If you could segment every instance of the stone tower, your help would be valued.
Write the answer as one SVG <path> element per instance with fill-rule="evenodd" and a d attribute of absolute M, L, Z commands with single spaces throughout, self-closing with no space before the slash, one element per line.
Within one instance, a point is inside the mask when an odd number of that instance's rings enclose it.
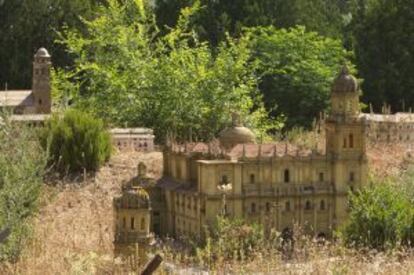
<path fill-rule="evenodd" d="M 348 67 L 344 66 L 335 81 L 332 87 L 331 98 L 331 111 L 326 122 L 326 150 L 327 156 L 331 161 L 331 171 L 335 192 L 335 211 L 336 219 L 341 221 L 345 220 L 348 208 L 347 194 L 362 186 L 366 182 L 367 170 L 367 163 L 365 143 L 365 124 L 360 115 L 359 99 L 360 91 L 357 79 L 349 73 Z"/>
<path fill-rule="evenodd" d="M 34 99 L 34 104 L 35 112 L 41 114 L 47 114 L 51 113 L 51 94 L 50 75 L 51 61 L 51 57 L 48 52 L 45 48 L 40 48 L 34 56 L 33 69 L 33 76 L 32 91 Z"/>

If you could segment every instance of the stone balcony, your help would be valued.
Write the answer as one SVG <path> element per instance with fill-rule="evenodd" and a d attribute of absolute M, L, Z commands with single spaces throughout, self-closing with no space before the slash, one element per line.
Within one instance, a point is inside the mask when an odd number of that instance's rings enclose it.
<path fill-rule="evenodd" d="M 281 184 L 275 184 L 270 187 L 262 187 L 258 184 L 245 184 L 242 189 L 245 196 L 286 196 L 301 195 L 324 194 L 328 194 L 333 192 L 333 188 L 331 184 L 327 183 L 312 183 L 306 184 L 286 183 Z"/>

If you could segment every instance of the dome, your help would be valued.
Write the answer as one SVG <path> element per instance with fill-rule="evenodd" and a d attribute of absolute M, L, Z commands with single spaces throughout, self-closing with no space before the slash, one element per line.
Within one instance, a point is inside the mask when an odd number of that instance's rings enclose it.
<path fill-rule="evenodd" d="M 41 48 L 36 52 L 35 57 L 50 57 L 50 56 L 47 50 L 46 49 L 42 47 L 43 48 Z"/>
<path fill-rule="evenodd" d="M 332 90 L 333 93 L 357 93 L 359 89 L 357 79 L 349 73 L 347 66 L 343 66 L 340 73 L 334 82 Z"/>
<path fill-rule="evenodd" d="M 239 118 L 237 115 L 233 115 L 233 125 L 223 130 L 219 133 L 219 140 L 222 146 L 226 147 L 224 148 L 229 148 L 233 147 L 238 144 L 255 143 L 255 136 L 253 132 L 249 129 L 240 124 Z"/>
<path fill-rule="evenodd" d="M 150 207 L 150 199 L 149 195 L 147 191 L 140 187 L 133 187 L 126 190 L 124 190 L 122 195 L 114 200 L 115 204 L 115 205 L 119 210 L 119 208 L 128 209 L 149 209 Z"/>

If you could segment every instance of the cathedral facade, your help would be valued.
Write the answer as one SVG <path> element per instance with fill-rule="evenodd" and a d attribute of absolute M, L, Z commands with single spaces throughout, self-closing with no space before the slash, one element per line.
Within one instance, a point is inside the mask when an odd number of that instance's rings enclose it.
<path fill-rule="evenodd" d="M 156 234 L 174 236 L 202 236 L 206 225 L 213 223 L 216 217 L 221 213 L 229 217 L 240 218 L 270 226 L 280 232 L 291 230 L 296 223 L 310 234 L 328 236 L 346 220 L 348 212 L 348 194 L 362 187 L 367 181 L 367 162 L 365 141 L 366 135 L 366 119 L 360 114 L 359 101 L 360 92 L 357 80 L 344 67 L 332 86 L 331 101 L 331 111 L 325 122 L 325 148 L 312 150 L 285 143 L 257 144 L 253 133 L 241 124 L 238 118 L 234 117 L 232 126 L 225 129 L 219 134 L 218 143 L 170 144 L 164 151 L 164 175 L 156 184 L 157 199 L 152 199 L 152 228 Z"/>

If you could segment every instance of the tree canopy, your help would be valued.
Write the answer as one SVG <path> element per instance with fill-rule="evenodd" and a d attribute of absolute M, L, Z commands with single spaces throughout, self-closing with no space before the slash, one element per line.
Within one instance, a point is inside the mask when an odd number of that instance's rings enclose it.
<path fill-rule="evenodd" d="M 187 139 L 191 133 L 193 139 L 210 139 L 229 122 L 231 113 L 237 111 L 252 128 L 262 133 L 270 127 L 280 126 L 268 122 L 259 91 L 255 67 L 249 46 L 249 39 L 245 38 L 236 40 L 229 37 L 219 45 L 214 53 L 206 42 L 200 42 L 195 34 L 189 26 L 189 19 L 199 9 L 198 5 L 183 9 L 177 26 L 164 35 L 160 35 L 151 12 L 142 1 L 125 1 L 124 6 L 115 0 L 110 0 L 108 6 L 101 6 L 96 19 L 84 21 L 86 32 L 81 32 L 76 29 L 67 29 L 62 35 L 62 42 L 74 58 L 74 66 L 72 70 L 56 72 L 55 90 L 60 91 L 60 97 L 73 102 L 78 108 L 86 108 L 110 123 L 128 126 L 145 126 L 154 128 L 157 136 L 162 139 L 169 132 L 182 139 Z"/>

